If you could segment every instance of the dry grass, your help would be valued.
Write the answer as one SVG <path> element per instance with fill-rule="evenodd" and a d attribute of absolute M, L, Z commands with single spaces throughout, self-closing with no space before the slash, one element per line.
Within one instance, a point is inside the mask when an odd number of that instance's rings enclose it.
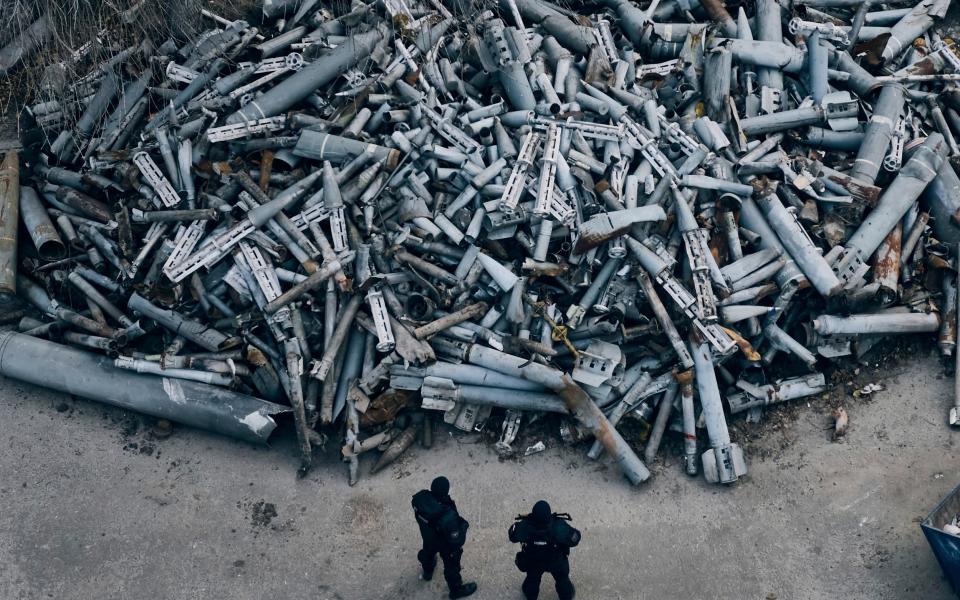
<path fill-rule="evenodd" d="M 66 81 L 74 81 L 91 71 L 92 67 L 108 60 L 121 50 L 148 40 L 156 46 L 171 38 L 182 44 L 200 32 L 216 25 L 199 14 L 202 7 L 229 19 L 247 18 L 260 1 L 256 0 L 146 0 L 0 0 L 0 13 L 5 17 L 0 26 L 0 46 L 7 44 L 44 14 L 52 23 L 53 35 L 40 51 L 32 54 L 4 79 L 0 79 L 0 114 L 9 114 L 39 96 L 57 97 L 59 89 L 41 90 L 41 83 L 48 68 L 59 63 L 65 65 Z M 146 68 L 135 59 L 127 66 L 133 70 Z M 74 54 L 85 47 L 86 51 L 78 61 Z"/>

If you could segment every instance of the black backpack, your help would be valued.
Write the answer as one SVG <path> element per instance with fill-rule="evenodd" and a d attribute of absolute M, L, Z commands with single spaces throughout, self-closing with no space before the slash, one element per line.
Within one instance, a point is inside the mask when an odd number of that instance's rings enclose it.
<path fill-rule="evenodd" d="M 466 535 L 469 525 L 466 520 L 459 516 L 454 507 L 440 501 L 428 490 L 422 490 L 413 496 L 412 505 L 417 519 L 436 533 L 447 544 L 454 547 L 461 547 L 465 544 Z"/>
<path fill-rule="evenodd" d="M 559 545 L 564 546 L 568 549 L 577 546 L 581 538 L 581 532 L 567 523 L 571 520 L 569 515 L 564 513 L 554 513 L 554 518 L 549 528 L 550 535 L 555 542 Z"/>

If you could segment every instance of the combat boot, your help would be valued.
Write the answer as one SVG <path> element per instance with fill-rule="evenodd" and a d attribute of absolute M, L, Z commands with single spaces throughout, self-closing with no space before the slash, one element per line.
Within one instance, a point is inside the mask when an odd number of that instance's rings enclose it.
<path fill-rule="evenodd" d="M 469 596 L 476 592 L 477 588 L 477 584 L 473 582 L 468 582 L 450 590 L 449 594 L 449 598 L 453 600 L 454 599 L 464 598 Z"/>

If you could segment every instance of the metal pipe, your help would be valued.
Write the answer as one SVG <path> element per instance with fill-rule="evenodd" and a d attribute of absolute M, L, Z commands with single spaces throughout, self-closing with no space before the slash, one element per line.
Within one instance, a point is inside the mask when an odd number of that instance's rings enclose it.
<path fill-rule="evenodd" d="M 667 310 L 662 302 L 650 277 L 647 273 L 642 271 L 637 274 L 638 281 L 656 318 L 662 329 L 667 336 L 685 371 L 693 368 L 693 360 Z"/>
<path fill-rule="evenodd" d="M 425 403 L 436 403 L 440 402 L 478 404 L 513 410 L 544 412 L 568 414 L 568 409 L 564 402 L 554 394 L 526 390 L 522 391 L 502 388 L 454 383 L 452 380 L 430 376 L 424 379 L 420 392 Z"/>
<path fill-rule="evenodd" d="M 92 301 L 101 308 L 119 323 L 125 327 L 134 327 L 133 321 L 128 317 L 124 313 L 97 290 L 84 278 L 79 274 L 75 272 L 71 272 L 68 276 L 68 280 L 82 292 Z"/>
<path fill-rule="evenodd" d="M 24 186 L 20 190 L 20 215 L 41 259 L 49 261 L 60 260 L 66 256 L 67 250 L 52 222 L 37 193 L 33 188 Z"/>
<path fill-rule="evenodd" d="M 827 389 L 826 379 L 822 373 L 815 373 L 809 375 L 783 380 L 776 383 L 760 386 L 741 380 L 736 385 L 744 392 L 727 395 L 732 415 L 752 408 L 766 406 L 821 393 Z"/>
<path fill-rule="evenodd" d="M 949 245 L 954 252 L 960 239 L 960 229 L 957 225 L 960 221 L 960 178 L 949 161 L 944 161 L 935 177 L 926 188 L 921 196 L 921 205 L 926 207 L 932 218 L 934 235 L 937 239 Z"/>
<path fill-rule="evenodd" d="M 757 30 L 757 40 L 781 44 L 783 40 L 781 6 L 777 0 L 757 0 L 755 7 L 755 26 Z M 783 90 L 783 74 L 776 68 L 763 67 L 758 69 L 758 81 L 762 87 L 769 88 L 776 91 Z"/>
<path fill-rule="evenodd" d="M 807 233 L 796 219 L 795 215 L 787 211 L 774 192 L 774 188 L 771 185 L 757 201 L 767 220 L 783 245 L 809 281 L 823 297 L 829 297 L 840 290 L 841 283 Z"/>
<path fill-rule="evenodd" d="M 342 268 L 339 261 L 327 262 L 318 270 L 302 281 L 296 284 L 280 296 L 270 302 L 264 307 L 264 311 L 270 314 L 274 314 L 283 307 L 292 302 L 301 296 L 313 290 L 318 287 Z M 354 256 L 354 251 L 347 251 L 344 256 L 345 261 L 349 260 Z"/>
<path fill-rule="evenodd" d="M 750 230 L 761 235 L 758 244 L 761 248 L 775 248 L 786 261 L 782 268 L 777 273 L 776 278 L 777 284 L 783 292 L 796 290 L 806 279 L 785 247 L 764 218 L 756 202 L 751 198 L 744 198 L 740 205 L 740 224 Z"/>
<path fill-rule="evenodd" d="M 789 46 L 780 42 L 757 40 L 751 41 L 735 39 L 719 39 L 714 45 L 726 47 L 738 62 L 790 73 L 798 73 L 804 68 L 806 53 L 797 48 Z"/>
<path fill-rule="evenodd" d="M 424 340 L 429 338 L 444 330 L 460 323 L 474 319 L 484 314 L 487 310 L 487 304 L 483 302 L 472 304 L 452 313 L 441 316 L 433 321 L 415 329 L 413 332 L 415 337 L 420 340 Z"/>
<path fill-rule="evenodd" d="M 944 4 L 926 1 L 916 3 L 909 13 L 894 25 L 880 55 L 884 61 L 888 61 L 900 55 L 917 38 L 921 37 L 934 23 L 934 18 L 930 13 L 937 4 Z M 945 6 L 950 6 L 947 2 Z"/>
<path fill-rule="evenodd" d="M 644 453 L 644 459 L 647 464 L 652 463 L 655 459 L 664 433 L 672 415 L 674 406 L 674 402 L 679 393 L 679 385 L 676 383 L 672 383 L 659 402 L 657 416 L 650 433 Z"/>
<path fill-rule="evenodd" d="M 310 440 L 309 429 L 306 418 L 303 390 L 303 367 L 300 343 L 296 338 L 289 338 L 283 341 L 286 373 L 289 380 L 288 393 L 293 411 L 298 444 L 301 456 L 301 464 L 297 474 L 302 477 L 310 467 L 312 460 L 312 452 Z"/>
<path fill-rule="evenodd" d="M 676 379 L 679 385 L 679 391 L 681 398 L 683 432 L 684 438 L 684 455 L 683 460 L 686 472 L 691 476 L 697 475 L 699 469 L 696 428 L 696 416 L 694 412 L 693 381 L 694 372 L 692 368 L 676 374 Z"/>
<path fill-rule="evenodd" d="M 821 335 L 859 335 L 919 333 L 937 331 L 940 324 L 940 318 L 937 313 L 913 313 L 892 312 L 888 313 L 851 315 L 844 317 L 829 315 L 822 315 L 813 320 L 814 331 Z"/>
<path fill-rule="evenodd" d="M 703 342 L 691 345 L 691 353 L 694 359 L 697 388 L 711 446 L 701 457 L 705 476 L 708 481 L 723 483 L 735 483 L 740 476 L 747 474 L 742 451 L 737 444 L 731 443 L 726 421 L 723 411 L 723 406 L 708 343 Z"/>
<path fill-rule="evenodd" d="M 369 143 L 354 139 L 312 130 L 304 130 L 300 135 L 296 145 L 293 150 L 294 155 L 315 160 L 343 163 L 355 157 L 367 154 L 372 155 L 376 161 L 385 161 L 388 169 L 394 169 L 399 162 L 400 152 L 396 149 Z"/>
<path fill-rule="evenodd" d="M 181 221 L 212 220 L 219 219 L 220 211 L 214 208 L 207 208 L 208 209 L 172 210 L 142 211 L 135 209 L 131 210 L 131 221 L 138 223 L 151 223 Z"/>
<path fill-rule="evenodd" d="M 811 106 L 746 118 L 740 121 L 741 130 L 745 135 L 754 136 L 823 123 L 830 119 L 856 117 L 860 109 L 856 102 L 852 101 L 821 106 Z"/>
<path fill-rule="evenodd" d="M 815 104 L 820 105 L 829 90 L 828 81 L 828 55 L 827 48 L 821 42 L 821 37 L 819 31 L 815 31 L 807 38 L 808 56 L 808 78 L 811 96 Z"/>
<path fill-rule="evenodd" d="M 233 378 L 227 375 L 184 368 L 173 368 L 165 367 L 158 363 L 150 361 L 122 356 L 114 359 L 114 366 L 121 369 L 133 371 L 139 373 L 158 375 L 170 378 L 194 381 L 211 385 L 228 386 L 233 385 Z"/>
<path fill-rule="evenodd" d="M 10 71 L 14 69 L 20 62 L 38 50 L 55 32 L 49 15 L 45 14 L 31 23 L 27 28 L 22 30 L 19 34 L 0 50 L 0 77 L 6 78 Z"/>
<path fill-rule="evenodd" d="M 355 316 L 363 300 L 363 296 L 353 295 L 337 316 L 336 327 L 330 339 L 324 346 L 324 352 L 321 358 L 310 371 L 310 375 L 320 381 L 325 381 L 346 339 Z"/>
<path fill-rule="evenodd" d="M 950 409 L 948 415 L 948 422 L 951 427 L 960 427 L 960 348 L 955 349 L 955 374 L 953 406 Z M 960 335 L 960 292 L 956 293 L 957 301 L 954 307 L 954 315 L 957 321 L 956 325 L 958 335 Z M 960 258 L 957 258 L 955 264 L 960 265 Z M 960 255 L 960 248 L 957 248 L 958 257 Z"/>
<path fill-rule="evenodd" d="M 633 409 L 645 391 L 652 382 L 652 377 L 648 372 L 643 372 L 640 376 L 621 397 L 607 417 L 612 427 L 616 427 L 629 410 Z M 596 439 L 587 454 L 588 458 L 595 460 L 599 458 L 603 451 L 603 446 L 599 439 Z"/>
<path fill-rule="evenodd" d="M 390 367 L 391 379 L 391 386 L 397 389 L 406 389 L 407 385 L 401 382 L 410 379 L 415 387 L 426 377 L 435 377 L 450 380 L 457 384 L 483 387 L 488 388 L 503 388 L 518 391 L 527 391 L 544 392 L 546 387 L 520 378 L 509 376 L 493 370 L 469 364 L 454 364 L 442 362 L 437 362 L 420 368 L 400 365 L 394 365 Z"/>
<path fill-rule="evenodd" d="M 873 267 L 873 281 L 879 285 L 878 295 L 882 305 L 888 305 L 895 301 L 898 295 L 898 290 L 901 271 L 902 224 L 898 223 L 879 246 L 874 256 Z"/>

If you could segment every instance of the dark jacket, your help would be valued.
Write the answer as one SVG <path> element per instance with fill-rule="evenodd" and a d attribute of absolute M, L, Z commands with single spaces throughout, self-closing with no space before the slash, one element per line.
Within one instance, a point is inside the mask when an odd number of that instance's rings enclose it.
<path fill-rule="evenodd" d="M 433 545 L 444 548 L 458 548 L 463 546 L 469 523 L 458 514 L 454 501 L 448 496 L 439 498 L 429 490 L 421 490 L 412 497 L 412 505 L 425 544 Z"/>

